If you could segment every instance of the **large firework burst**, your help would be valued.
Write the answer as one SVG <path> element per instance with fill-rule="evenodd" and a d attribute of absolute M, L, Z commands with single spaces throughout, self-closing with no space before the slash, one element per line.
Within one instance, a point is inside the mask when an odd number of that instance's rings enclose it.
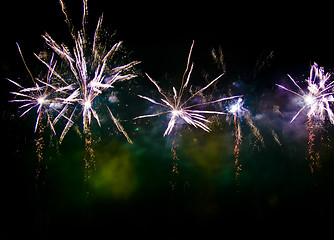
<path fill-rule="evenodd" d="M 54 125 L 58 122 L 60 118 L 65 118 L 67 121 L 59 139 L 61 143 L 66 134 L 79 116 L 82 116 L 83 130 L 87 131 L 91 122 L 92 116 L 100 126 L 100 119 L 93 102 L 95 98 L 99 96 L 106 90 L 113 87 L 114 83 L 131 79 L 137 76 L 132 68 L 140 62 L 134 61 L 121 65 L 114 58 L 115 54 L 120 54 L 121 41 L 110 45 L 110 40 L 113 36 L 104 37 L 105 33 L 102 29 L 103 14 L 99 19 L 93 37 L 93 41 L 88 40 L 86 27 L 88 11 L 87 0 L 83 0 L 83 10 L 82 25 L 80 30 L 76 32 L 73 27 L 66 11 L 64 3 L 60 0 L 60 4 L 74 44 L 72 50 L 64 44 L 57 44 L 55 40 L 47 33 L 42 36 L 47 44 L 52 50 L 51 59 L 47 60 L 43 57 L 35 54 L 39 61 L 43 63 L 48 69 L 48 73 L 44 80 L 34 78 L 28 67 L 18 46 L 19 51 L 25 66 L 33 82 L 34 87 L 25 88 L 13 80 L 9 80 L 21 89 L 19 92 L 12 93 L 24 99 L 14 99 L 12 102 L 20 102 L 24 103 L 20 108 L 28 108 L 21 116 L 25 114 L 36 106 L 38 115 L 35 126 L 35 132 L 40 121 L 41 115 L 46 112 L 49 125 L 55 134 Z M 121 124 L 108 108 L 111 118 L 120 132 L 122 132 L 129 142 L 131 141 Z M 61 63 L 57 65 L 56 56 L 60 57 Z M 50 112 L 57 112 L 52 119 Z"/>
<path fill-rule="evenodd" d="M 113 88 L 114 83 L 128 80 L 136 77 L 133 67 L 140 62 L 136 61 L 124 63 L 125 56 L 121 50 L 122 41 L 111 43 L 112 36 L 106 34 L 102 29 L 103 14 L 99 19 L 91 42 L 89 40 L 86 27 L 88 13 L 87 0 L 83 0 L 83 8 L 82 25 L 80 31 L 75 31 L 69 18 L 63 1 L 60 0 L 60 5 L 73 41 L 72 48 L 64 44 L 58 44 L 47 32 L 42 36 L 46 43 L 52 50 L 51 54 L 35 55 L 40 62 L 47 67 L 48 71 L 46 76 L 39 78 L 34 78 L 25 61 L 19 46 L 18 47 L 23 62 L 33 82 L 33 87 L 25 88 L 18 83 L 12 80 L 8 80 L 21 89 L 16 92 L 11 92 L 18 98 L 11 101 L 22 103 L 21 108 L 27 108 L 21 115 L 22 116 L 33 109 L 37 107 L 37 119 L 35 125 L 35 133 L 37 129 L 41 119 L 46 116 L 47 121 L 53 132 L 56 134 L 55 127 L 60 118 L 64 118 L 66 122 L 59 139 L 60 144 L 69 130 L 77 120 L 82 117 L 83 130 L 85 139 L 85 155 L 84 159 L 85 167 L 85 180 L 89 179 L 91 172 L 95 169 L 94 154 L 92 146 L 92 135 L 89 127 L 93 117 L 100 126 L 100 118 L 96 109 L 95 99 L 108 89 Z M 132 142 L 120 122 L 114 115 L 108 106 L 106 106 L 111 118 L 119 131 L 123 133 L 130 144 Z M 38 153 L 39 163 L 42 155 Z"/>
<path fill-rule="evenodd" d="M 108 48 L 109 38 L 103 42 L 102 29 L 103 14 L 99 19 L 94 34 L 92 43 L 88 39 L 85 26 L 87 23 L 87 17 L 88 13 L 87 0 L 83 0 L 83 7 L 82 28 L 76 32 L 73 27 L 66 11 L 64 3 L 60 0 L 62 9 L 74 43 L 72 52 L 69 47 L 64 44 L 57 44 L 47 32 L 43 37 L 47 45 L 66 63 L 67 69 L 62 71 L 63 74 L 59 73 L 55 75 L 65 83 L 64 79 L 66 75 L 66 81 L 71 81 L 72 90 L 67 96 L 56 98 L 63 103 L 63 108 L 53 122 L 56 123 L 61 116 L 67 116 L 67 122 L 60 137 L 61 142 L 74 122 L 73 120 L 78 117 L 77 112 L 82 116 L 83 127 L 84 131 L 88 130 L 92 117 L 100 124 L 99 116 L 94 106 L 93 102 L 95 98 L 102 94 L 104 90 L 112 88 L 114 83 L 131 79 L 137 76 L 134 74 L 133 67 L 140 62 L 135 61 L 122 65 L 115 66 L 113 57 L 119 52 L 122 42 L 117 42 Z M 118 129 L 122 132 L 129 142 L 132 142 L 118 120 L 114 117 L 109 108 L 108 109 L 112 118 Z M 39 59 L 51 70 L 52 66 L 39 57 Z"/>

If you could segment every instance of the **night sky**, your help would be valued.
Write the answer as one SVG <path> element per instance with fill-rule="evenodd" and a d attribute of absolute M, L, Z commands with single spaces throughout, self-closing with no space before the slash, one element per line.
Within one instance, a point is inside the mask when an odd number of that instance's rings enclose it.
<path fill-rule="evenodd" d="M 83 157 L 85 153 L 84 142 L 72 127 L 61 146 L 47 126 L 42 136 L 34 133 L 35 110 L 21 118 L 17 104 L 7 102 L 14 97 L 9 93 L 18 89 L 6 79 L 7 77 L 27 87 L 32 83 L 19 55 L 15 42 L 19 43 L 31 71 L 37 75 L 44 67 L 32 54 L 49 50 L 41 36 L 47 31 L 56 41 L 69 43 L 71 39 L 58 0 L 42 1 L 12 1 L 1 7 L 1 30 L 0 79 L 3 84 L 1 88 L 1 133 L 3 137 L 1 165 L 2 218 L 1 235 L 11 239 L 21 235 L 38 239 L 66 239 L 70 237 L 96 239 L 100 236 L 145 237 L 149 239 L 182 239 L 198 236 L 208 239 L 212 236 L 226 237 L 265 236 L 318 235 L 327 233 L 333 214 L 334 188 L 334 129 L 327 120 L 315 132 L 314 150 L 322 167 L 312 175 L 307 161 L 308 143 L 307 118 L 304 111 L 294 123 L 288 123 L 300 107 L 293 105 L 295 96 L 276 87 L 276 82 L 293 88 L 287 73 L 300 82 L 308 77 L 310 66 L 315 62 L 329 72 L 334 70 L 333 23 L 328 6 L 317 3 L 307 6 L 293 5 L 289 3 L 264 3 L 194 2 L 120 2 L 116 3 L 100 0 L 88 1 L 89 13 L 89 32 L 93 32 L 100 14 L 104 13 L 104 28 L 111 33 L 116 30 L 115 40 L 123 40 L 128 59 L 141 61 L 137 68 L 140 77 L 125 83 L 118 83 L 114 89 L 119 102 L 113 105 L 115 112 L 134 143 L 130 145 L 101 108 L 101 128 L 92 120 L 92 135 L 96 169 L 88 183 L 84 181 Z M 172 91 L 172 86 L 179 87 L 181 77 L 185 69 L 190 46 L 194 39 L 195 43 L 191 59 L 194 63 L 194 70 L 190 83 L 194 88 L 203 86 L 223 72 L 214 63 L 210 51 L 222 48 L 226 73 L 214 87 L 207 90 L 203 94 L 217 97 L 244 94 L 245 107 L 250 111 L 253 122 L 261 134 L 264 144 L 255 135 L 245 118 L 240 120 L 242 135 L 239 160 L 242 165 L 239 178 L 235 181 L 234 162 L 234 125 L 231 117 L 223 116 L 211 119 L 211 133 L 182 124 L 178 124 L 170 136 L 162 137 L 168 122 L 167 116 L 142 120 L 131 120 L 136 116 L 148 113 L 152 104 L 136 96 L 140 94 L 156 99 L 160 98 L 154 86 L 145 76 L 146 71 L 165 91 Z M 67 0 L 67 10 L 74 26 L 81 26 L 82 2 Z M 36 142 L 41 136 L 44 140 L 42 170 L 36 181 Z M 172 174 L 173 146 L 177 156 L 179 175 Z M 222 103 L 222 110 L 226 111 L 227 103 Z M 83 129 L 78 120 L 79 131 Z M 175 182 L 175 189 L 170 185 Z"/>

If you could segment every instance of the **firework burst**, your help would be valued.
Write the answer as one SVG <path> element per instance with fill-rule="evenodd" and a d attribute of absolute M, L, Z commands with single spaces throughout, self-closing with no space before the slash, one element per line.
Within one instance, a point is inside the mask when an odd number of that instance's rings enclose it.
<path fill-rule="evenodd" d="M 65 114 L 68 121 L 60 137 L 60 143 L 74 122 L 74 118 L 78 118 L 77 111 L 82 117 L 82 121 L 84 132 L 88 131 L 93 117 L 100 126 L 100 118 L 94 106 L 94 99 L 101 95 L 103 91 L 113 87 L 114 82 L 129 80 L 137 76 L 133 72 L 133 67 L 140 62 L 136 61 L 114 67 L 111 66 L 114 57 L 120 50 L 122 42 L 118 42 L 112 45 L 112 47 L 108 48 L 108 42 L 103 41 L 102 32 L 102 27 L 103 15 L 99 19 L 94 34 L 92 43 L 88 41 L 85 25 L 87 24 L 87 17 L 88 13 L 87 0 L 83 0 L 83 7 L 82 28 L 77 32 L 75 32 L 67 13 L 64 3 L 60 0 L 61 7 L 67 24 L 74 43 L 73 51 L 71 53 L 70 48 L 63 44 L 58 45 L 48 33 L 44 34 L 43 37 L 46 43 L 65 63 L 67 69 L 62 71 L 71 81 L 72 91 L 65 97 L 58 98 L 64 105 L 60 113 L 53 121 L 55 123 Z M 108 108 L 112 119 L 120 132 L 122 132 L 129 142 L 131 141 L 124 129 Z M 52 67 L 41 59 L 40 60 L 50 69 Z M 62 74 L 55 75 L 65 82 L 61 76 Z"/>
<path fill-rule="evenodd" d="M 299 86 L 295 80 L 289 75 L 288 75 L 293 84 L 298 88 L 299 92 L 294 91 L 285 87 L 281 85 L 277 84 L 276 85 L 283 89 L 292 93 L 302 98 L 303 100 L 301 109 L 296 113 L 290 122 L 292 123 L 299 115 L 304 109 L 308 109 L 307 116 L 308 117 L 307 128 L 309 134 L 308 141 L 308 152 L 307 152 L 310 169 L 312 174 L 314 175 L 317 169 L 320 169 L 320 160 L 319 153 L 315 149 L 315 129 L 318 124 L 322 124 L 327 118 L 331 124 L 334 124 L 334 115 L 331 106 L 334 101 L 333 93 L 334 82 L 330 81 L 331 73 L 325 73 L 323 67 L 319 67 L 315 62 L 311 67 L 310 72 L 310 76 L 306 80 L 307 86 L 306 90 Z"/>
<path fill-rule="evenodd" d="M 241 96 L 226 97 L 211 101 L 193 104 L 194 105 L 187 105 L 188 102 L 208 88 L 218 80 L 218 79 L 224 74 L 220 75 L 204 87 L 199 90 L 190 96 L 188 99 L 184 100 L 182 99 L 184 91 L 185 91 L 189 84 L 190 77 L 193 69 L 194 64 L 190 62 L 191 55 L 194 44 L 194 41 L 191 46 L 190 51 L 188 57 L 186 69 L 182 77 L 180 89 L 177 91 L 175 87 L 171 88 L 173 89 L 172 97 L 168 97 L 163 91 L 157 83 L 147 73 L 146 75 L 149 79 L 155 86 L 162 97 L 161 101 L 157 101 L 151 98 L 141 95 L 137 95 L 140 97 L 156 105 L 162 106 L 164 110 L 158 112 L 154 114 L 144 115 L 136 117 L 135 119 L 154 117 L 166 114 L 170 117 L 168 124 L 163 136 L 169 135 L 173 130 L 178 120 L 181 119 L 186 123 L 195 127 L 196 128 L 200 128 L 209 133 L 210 129 L 207 125 L 210 121 L 203 114 L 225 114 L 225 113 L 218 111 L 195 109 L 195 107 L 217 103 L 231 99 L 237 98 Z"/>
<path fill-rule="evenodd" d="M 17 96 L 12 102 L 17 102 L 23 104 L 19 107 L 26 110 L 20 115 L 23 116 L 33 109 L 37 108 L 37 119 L 35 125 L 35 133 L 43 117 L 45 117 L 54 134 L 56 134 L 55 126 L 61 118 L 65 118 L 66 122 L 59 139 L 60 144 L 69 130 L 73 126 L 77 119 L 82 118 L 82 122 L 85 139 L 85 180 L 88 178 L 95 167 L 94 158 L 94 153 L 92 147 L 92 135 L 89 128 L 93 117 L 100 127 L 100 118 L 93 101 L 108 89 L 113 88 L 115 83 L 125 81 L 136 77 L 134 66 L 138 64 L 138 61 L 134 61 L 123 64 L 124 55 L 121 51 L 122 41 L 112 44 L 110 40 L 112 36 L 108 36 L 102 29 L 103 14 L 99 19 L 93 37 L 93 41 L 89 41 L 86 30 L 88 11 L 87 0 L 83 0 L 83 8 L 82 25 L 80 31 L 75 31 L 69 18 L 63 1 L 60 0 L 60 5 L 73 41 L 72 49 L 64 44 L 59 44 L 46 32 L 42 37 L 53 52 L 51 54 L 35 55 L 42 64 L 47 67 L 48 71 L 47 75 L 41 79 L 34 78 L 25 61 L 19 46 L 18 49 L 24 64 L 33 82 L 33 87 L 27 88 L 22 87 L 19 83 L 9 79 L 7 79 L 21 89 L 11 93 Z M 126 138 L 131 144 L 132 142 L 118 119 L 112 113 L 110 109 L 106 106 L 111 117 L 117 128 Z"/>
<path fill-rule="evenodd" d="M 21 117 L 36 108 L 37 110 L 37 118 L 35 122 L 35 127 L 34 131 L 36 132 L 42 118 L 45 114 L 48 124 L 52 130 L 54 134 L 56 134 L 53 123 L 51 115 L 52 111 L 58 112 L 57 108 L 58 104 L 62 104 L 54 97 L 67 93 L 67 91 L 71 89 L 71 84 L 64 87 L 58 87 L 59 83 L 51 84 L 51 80 L 54 76 L 55 72 L 54 71 L 56 64 L 52 55 L 49 65 L 50 67 L 46 76 L 46 80 L 42 80 L 33 76 L 27 65 L 25 61 L 19 45 L 17 44 L 18 49 L 23 62 L 29 74 L 34 86 L 26 88 L 22 86 L 18 83 L 12 80 L 8 79 L 7 80 L 16 85 L 20 90 L 16 92 L 11 92 L 11 94 L 15 95 L 16 99 L 9 101 L 19 103 L 22 105 L 18 109 L 24 109 L 23 113 L 19 116 Z M 60 116 L 62 115 L 60 112 Z"/>
<path fill-rule="evenodd" d="M 37 162 L 35 179 L 36 181 L 36 190 L 38 187 L 38 182 L 42 170 L 41 163 L 43 159 L 43 155 L 44 141 L 43 134 L 45 129 L 45 125 L 41 122 L 46 119 L 47 123 L 50 127 L 54 134 L 56 134 L 53 123 L 52 118 L 53 113 L 58 111 L 57 107 L 59 103 L 55 100 L 55 96 L 63 94 L 67 92 L 71 88 L 70 86 L 62 87 L 57 87 L 58 83 L 54 83 L 54 85 L 51 85 L 51 81 L 54 77 L 54 69 L 56 65 L 54 61 L 53 54 L 49 64 L 50 68 L 44 80 L 42 80 L 33 76 L 26 63 L 19 45 L 17 43 L 18 50 L 26 69 L 29 74 L 33 84 L 33 87 L 26 88 L 21 85 L 13 80 L 7 79 L 7 80 L 16 85 L 20 90 L 16 92 L 10 92 L 15 95 L 15 99 L 9 101 L 11 102 L 20 103 L 19 109 L 23 109 L 23 113 L 19 116 L 22 117 L 31 111 L 36 109 L 37 115 L 34 132 L 38 132 L 38 136 L 36 140 L 36 146 Z"/>
<path fill-rule="evenodd" d="M 298 89 L 299 92 L 294 91 L 281 85 L 277 84 L 276 85 L 281 88 L 298 96 L 302 98 L 303 102 L 303 106 L 294 116 L 290 122 L 292 123 L 299 115 L 304 109 L 308 109 L 307 116 L 316 120 L 323 122 L 327 117 L 332 124 L 334 124 L 334 115 L 331 109 L 331 105 L 334 100 L 333 93 L 334 81 L 328 81 L 330 78 L 330 73 L 325 73 L 323 67 L 319 67 L 315 62 L 311 67 L 310 72 L 310 76 L 306 80 L 307 86 L 306 90 L 302 89 L 293 78 L 289 74 L 288 76 L 293 83 Z"/>
<path fill-rule="evenodd" d="M 62 74 L 56 74 L 63 82 L 65 77 L 71 81 L 72 91 L 66 96 L 56 98 L 63 103 L 63 108 L 53 121 L 54 125 L 62 116 L 66 116 L 67 122 L 60 137 L 60 143 L 74 123 L 74 120 L 82 116 L 82 122 L 85 139 L 85 155 L 84 159 L 85 167 L 85 180 L 89 179 L 92 173 L 95 169 L 95 158 L 92 143 L 92 135 L 89 128 L 93 117 L 100 127 L 100 118 L 94 106 L 94 100 L 103 93 L 107 89 L 113 88 L 114 83 L 129 80 L 137 76 L 133 72 L 133 67 L 140 62 L 135 61 L 122 65 L 115 65 L 114 55 L 119 54 L 122 43 L 121 41 L 114 44 L 110 44 L 109 40 L 112 36 L 104 38 L 102 28 L 103 14 L 99 19 L 94 34 L 92 43 L 87 36 L 86 26 L 88 13 L 87 0 L 83 0 L 83 8 L 82 25 L 80 30 L 76 32 L 73 27 L 66 11 L 64 3 L 60 0 L 60 4 L 73 41 L 73 49 L 71 52 L 69 47 L 64 44 L 59 44 L 47 33 L 43 35 L 45 42 L 63 62 L 65 66 L 65 70 L 62 69 Z M 106 106 L 110 114 L 111 118 L 120 132 L 125 136 L 129 143 L 133 143 L 117 118 L 112 113 L 110 109 Z M 50 69 L 52 67 L 41 59 L 40 60 Z"/>

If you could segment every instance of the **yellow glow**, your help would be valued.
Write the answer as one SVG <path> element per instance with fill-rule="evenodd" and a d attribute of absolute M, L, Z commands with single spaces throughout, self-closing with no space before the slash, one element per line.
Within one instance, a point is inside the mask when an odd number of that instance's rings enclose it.
<path fill-rule="evenodd" d="M 131 152 L 125 145 L 121 145 L 116 142 L 112 142 L 108 144 L 99 148 L 95 149 L 96 171 L 92 177 L 92 186 L 96 195 L 118 199 L 126 199 L 132 195 L 136 190 L 138 182 L 138 178 L 134 164 L 135 160 L 131 154 Z"/>

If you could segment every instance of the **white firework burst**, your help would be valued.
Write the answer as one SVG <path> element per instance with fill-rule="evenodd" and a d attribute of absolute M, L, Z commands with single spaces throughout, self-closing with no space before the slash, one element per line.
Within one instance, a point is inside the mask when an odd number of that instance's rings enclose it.
<path fill-rule="evenodd" d="M 18 49 L 23 62 L 28 72 L 33 83 L 33 87 L 26 88 L 21 85 L 13 80 L 6 79 L 17 86 L 20 90 L 16 92 L 10 92 L 17 97 L 9 102 L 14 102 L 21 103 L 20 109 L 25 109 L 20 116 L 21 117 L 36 108 L 37 110 L 37 118 L 35 122 L 35 133 L 41 120 L 44 113 L 47 119 L 48 124 L 54 133 L 56 134 L 54 127 L 53 121 L 51 115 L 52 112 L 59 112 L 58 108 L 63 104 L 54 97 L 66 94 L 72 87 L 71 85 L 59 86 L 59 83 L 51 84 L 51 79 L 53 79 L 55 74 L 54 70 L 56 63 L 54 60 L 54 56 L 52 55 L 49 65 L 50 67 L 46 76 L 46 80 L 41 80 L 33 76 L 26 63 L 22 53 L 19 45 L 17 44 Z M 67 117 L 59 113 L 60 116 Z"/>
<path fill-rule="evenodd" d="M 288 88 L 278 84 L 275 85 L 298 96 L 303 99 L 303 105 L 301 109 L 295 114 L 291 121 L 292 123 L 304 109 L 308 109 L 307 116 L 321 121 L 325 121 L 326 115 L 332 125 L 334 122 L 334 115 L 331 106 L 334 101 L 333 93 L 334 82 L 330 81 L 331 73 L 325 73 L 323 67 L 319 67 L 315 62 L 311 67 L 310 72 L 310 76 L 306 79 L 307 87 L 308 88 L 304 89 L 298 85 L 296 81 L 289 75 L 288 75 L 290 79 L 297 88 L 299 92 L 294 91 Z"/>
<path fill-rule="evenodd" d="M 165 109 L 155 114 L 142 115 L 133 119 L 138 119 L 159 116 L 165 114 L 169 115 L 170 119 L 167 127 L 163 135 L 164 136 L 169 135 L 172 131 L 178 119 L 182 119 L 188 124 L 201 129 L 208 132 L 211 131 L 207 124 L 210 122 L 205 116 L 205 114 L 226 114 L 223 112 L 217 111 L 196 109 L 195 107 L 212 104 L 235 98 L 242 96 L 235 96 L 222 98 L 215 100 L 206 102 L 198 103 L 191 105 L 187 106 L 186 104 L 192 99 L 196 96 L 201 93 L 208 88 L 218 80 L 218 79 L 224 74 L 220 75 L 204 87 L 199 90 L 193 94 L 187 99 L 182 101 L 183 94 L 186 88 L 188 87 L 190 78 L 194 66 L 193 62 L 190 66 L 190 61 L 192 50 L 194 45 L 194 41 L 191 46 L 188 58 L 186 69 L 183 75 L 180 88 L 178 92 L 174 86 L 173 89 L 173 94 L 170 94 L 174 97 L 168 98 L 167 96 L 162 90 L 158 84 L 147 74 L 146 74 L 149 79 L 155 86 L 163 98 L 159 99 L 162 101 L 157 101 L 151 98 L 141 95 L 137 95 L 140 97 L 156 105 L 162 106 Z"/>
<path fill-rule="evenodd" d="M 93 102 L 95 98 L 101 95 L 106 89 L 113 88 L 113 84 L 117 82 L 129 80 L 137 76 L 133 72 L 133 67 L 140 62 L 135 61 L 122 65 L 111 67 L 111 63 L 115 54 L 119 52 L 122 42 L 117 42 L 108 49 L 108 42 L 103 42 L 102 29 L 103 14 L 99 19 L 94 34 L 92 43 L 88 41 L 85 25 L 87 24 L 87 17 L 88 13 L 87 0 L 83 0 L 83 8 L 82 27 L 79 31 L 75 32 L 68 17 L 64 3 L 60 0 L 61 7 L 64 14 L 66 23 L 68 24 L 74 45 L 72 51 L 64 44 L 57 44 L 55 40 L 47 33 L 43 35 L 45 42 L 66 64 L 67 68 L 61 71 L 69 75 L 68 78 L 71 79 L 72 91 L 66 96 L 58 98 L 65 105 L 53 122 L 54 124 L 65 114 L 68 121 L 60 137 L 61 142 L 74 122 L 73 118 L 79 116 L 75 113 L 79 110 L 80 116 L 82 113 L 82 120 L 84 132 L 88 129 L 91 123 L 92 116 L 100 126 L 100 119 Z M 131 143 L 131 141 L 121 125 L 118 120 L 110 113 L 112 119 L 118 128 Z M 53 67 L 40 59 L 50 70 Z M 55 75 L 64 81 L 61 73 Z M 110 109 L 107 110 L 111 113 Z"/>

